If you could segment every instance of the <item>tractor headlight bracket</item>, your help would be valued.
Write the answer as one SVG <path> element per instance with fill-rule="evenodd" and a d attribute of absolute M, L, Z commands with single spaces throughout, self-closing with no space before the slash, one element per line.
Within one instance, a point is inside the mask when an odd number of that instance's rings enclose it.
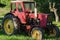
<path fill-rule="evenodd" d="M 51 22 L 47 22 L 47 25 L 52 25 L 52 23 Z"/>

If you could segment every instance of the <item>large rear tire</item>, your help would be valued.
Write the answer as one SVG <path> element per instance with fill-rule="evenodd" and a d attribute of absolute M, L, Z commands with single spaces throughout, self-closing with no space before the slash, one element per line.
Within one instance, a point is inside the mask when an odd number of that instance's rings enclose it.
<path fill-rule="evenodd" d="M 18 24 L 16 21 L 16 19 L 13 15 L 9 14 L 7 15 L 3 18 L 2 24 L 3 32 L 8 35 L 16 34 L 18 27 L 17 28 Z"/>
<path fill-rule="evenodd" d="M 42 28 L 34 27 L 31 32 L 31 37 L 34 39 L 38 40 L 42 40 L 43 38 L 44 33 L 43 32 Z"/>

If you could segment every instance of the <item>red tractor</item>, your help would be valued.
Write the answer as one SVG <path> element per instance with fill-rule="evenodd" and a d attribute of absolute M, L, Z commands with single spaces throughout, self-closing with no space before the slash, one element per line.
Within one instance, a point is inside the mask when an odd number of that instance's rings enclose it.
<path fill-rule="evenodd" d="M 57 37 L 59 33 L 59 30 L 57 26 L 56 28 L 56 26 L 52 24 L 51 17 L 49 14 L 37 13 L 36 4 L 35 2 L 30 2 L 26 1 L 28 2 L 24 1 L 11 1 L 11 11 L 4 16 L 2 23 L 2 27 L 5 34 L 10 35 L 14 34 L 18 31 L 21 31 L 22 30 L 32 37 L 32 38 L 37 39 L 43 39 L 44 33 L 45 33 L 51 36 L 56 36 Z"/>

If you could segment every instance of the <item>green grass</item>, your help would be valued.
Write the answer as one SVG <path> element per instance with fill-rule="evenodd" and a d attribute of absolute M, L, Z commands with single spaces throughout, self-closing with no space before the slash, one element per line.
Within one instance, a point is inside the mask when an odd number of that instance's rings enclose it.
<path fill-rule="evenodd" d="M 10 36 L 6 35 L 1 31 L 0 32 L 0 40 L 33 40 L 31 37 L 24 34 L 18 34 Z M 44 40 L 56 40 L 56 38 L 54 37 L 45 36 Z M 58 39 L 59 40 L 60 38 Z"/>
<path fill-rule="evenodd" d="M 27 36 L 19 35 L 14 35 L 10 36 L 4 35 L 0 35 L 0 40 L 30 40 L 31 38 Z"/>
<path fill-rule="evenodd" d="M 57 27 L 58 25 L 59 30 L 60 28 L 60 22 L 57 22 L 53 21 L 53 25 L 54 23 Z"/>
<path fill-rule="evenodd" d="M 15 35 L 10 36 L 3 33 L 2 28 L 0 31 L 0 40 L 34 40 L 32 38 L 23 33 L 19 33 L 18 35 L 18 33 Z"/>
<path fill-rule="evenodd" d="M 0 17 L 3 16 L 11 10 L 8 8 L 0 8 Z"/>

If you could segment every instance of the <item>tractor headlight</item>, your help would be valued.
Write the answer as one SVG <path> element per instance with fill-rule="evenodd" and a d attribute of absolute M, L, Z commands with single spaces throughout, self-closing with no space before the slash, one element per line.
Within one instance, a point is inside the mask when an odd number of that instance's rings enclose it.
<path fill-rule="evenodd" d="M 40 22 L 40 20 L 37 20 L 37 22 Z"/>
<path fill-rule="evenodd" d="M 51 25 L 53 23 L 49 22 L 48 21 L 47 25 Z"/>
<path fill-rule="evenodd" d="M 33 19 L 32 23 L 38 25 L 40 24 L 40 20 L 38 19 Z"/>
<path fill-rule="evenodd" d="M 40 20 L 38 18 L 36 22 L 38 24 L 40 24 Z"/>

